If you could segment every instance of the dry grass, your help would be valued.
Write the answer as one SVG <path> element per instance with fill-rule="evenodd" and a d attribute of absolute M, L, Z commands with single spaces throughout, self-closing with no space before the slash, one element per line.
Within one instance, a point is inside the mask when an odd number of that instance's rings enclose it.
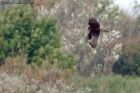
<path fill-rule="evenodd" d="M 4 72 L 10 75 L 12 74 L 16 74 L 19 75 L 24 74 L 26 75 L 28 79 L 32 79 L 33 78 L 37 80 L 41 83 L 45 81 L 46 83 L 46 81 L 49 82 L 56 82 L 56 80 L 64 80 L 68 77 L 69 77 L 70 74 L 72 74 L 72 71 L 68 69 L 62 70 L 58 69 L 57 66 L 53 66 L 44 62 L 46 64 L 42 64 L 42 66 L 40 67 L 35 66 L 31 65 L 28 65 L 26 62 L 26 60 L 24 56 L 20 57 L 12 58 L 7 58 L 5 62 L 5 64 L 3 64 L 0 68 L 0 73 L 3 73 Z"/>
<path fill-rule="evenodd" d="M 65 91 L 62 89 L 66 89 L 63 87 L 68 87 L 68 89 L 71 89 L 71 84 L 73 84 L 69 81 L 67 79 L 71 73 L 71 71 L 69 70 L 63 70 L 63 71 L 59 69 L 54 66 L 50 67 L 43 65 L 41 67 L 37 67 L 29 65 L 26 64 L 26 60 L 24 56 L 20 57 L 12 58 L 7 58 L 5 64 L 0 67 L 0 93 L 47 93 L 61 93 L 58 91 Z"/>
<path fill-rule="evenodd" d="M 56 66 L 49 67 L 44 65 L 39 68 L 37 67 L 32 68 L 31 66 L 26 64 L 26 59 L 23 57 L 18 57 L 16 58 L 8 58 L 3 66 L 0 67 L 0 93 L 139 93 L 140 89 L 140 79 L 137 77 L 124 77 L 117 75 L 112 76 L 114 75 L 105 76 L 99 75 L 100 76 L 93 75 L 90 77 L 84 77 L 77 75 L 79 74 L 74 74 L 69 70 L 63 70 L 63 71 L 57 68 L 56 67 Z"/>

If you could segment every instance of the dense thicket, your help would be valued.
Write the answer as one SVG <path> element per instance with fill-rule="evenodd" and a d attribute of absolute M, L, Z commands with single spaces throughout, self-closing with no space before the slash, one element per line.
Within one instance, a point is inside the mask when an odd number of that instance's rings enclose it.
<path fill-rule="evenodd" d="M 58 28 L 56 19 L 52 17 L 49 17 L 49 16 L 37 19 L 36 16 L 35 12 L 31 7 L 27 6 L 19 5 L 21 6 L 11 7 L 10 7 L 0 13 L 0 59 L 2 63 L 7 57 L 15 57 L 15 56 L 23 54 L 26 55 L 27 61 L 27 63 L 32 64 L 34 64 L 41 65 L 43 61 L 48 62 L 51 64 L 58 64 L 59 67 L 64 68 L 72 68 L 74 64 L 74 58 L 73 56 L 69 54 L 65 54 L 60 51 L 61 47 L 61 40 L 60 33 Z"/>

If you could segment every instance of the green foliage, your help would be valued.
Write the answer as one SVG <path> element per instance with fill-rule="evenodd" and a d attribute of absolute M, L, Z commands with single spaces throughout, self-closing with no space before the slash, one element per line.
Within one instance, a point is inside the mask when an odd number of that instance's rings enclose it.
<path fill-rule="evenodd" d="M 35 24 L 34 24 L 35 26 L 32 32 L 31 42 L 30 43 L 30 47 L 28 49 L 28 54 L 27 56 L 29 60 L 28 59 L 28 63 L 33 63 L 31 62 L 35 63 L 34 62 L 36 63 L 37 59 L 39 63 L 38 62 L 38 66 L 43 60 L 40 59 L 43 59 L 50 58 L 51 54 L 54 53 L 54 50 L 59 51 L 60 45 L 60 35 L 57 28 L 56 22 L 57 21 L 50 17 L 47 18 L 45 18 L 37 20 Z"/>
<path fill-rule="evenodd" d="M 61 39 L 57 24 L 57 21 L 52 17 L 48 17 L 37 19 L 36 16 L 35 12 L 33 11 L 31 7 L 27 6 L 15 6 L 17 7 L 8 8 L 8 9 L 1 12 L 0 17 L 0 47 L 0 60 L 4 60 L 5 58 L 10 57 L 16 56 L 20 54 L 24 54 L 27 55 L 27 63 L 32 64 L 40 65 L 46 60 L 51 64 L 59 64 L 57 65 L 61 68 L 72 68 L 74 64 L 74 57 L 71 55 L 62 53 L 60 50 L 61 46 Z"/>
<path fill-rule="evenodd" d="M 11 9 L 9 8 L 4 11 L 1 12 L 0 17 L 0 42 L 1 46 L 0 53 L 1 58 L 0 59 L 3 59 L 9 56 L 14 56 L 23 52 L 26 52 L 27 48 L 28 50 L 31 35 L 31 31 L 34 26 L 33 27 L 34 18 L 34 14 L 31 8 L 29 7 L 19 8 L 21 7 L 14 7 Z"/>
<path fill-rule="evenodd" d="M 131 44 L 127 46 L 127 47 L 124 51 L 123 55 L 121 56 L 120 57 L 118 61 L 114 64 L 113 68 L 113 72 L 125 75 L 140 75 L 140 48 L 138 44 L 140 43 L 133 43 L 133 45 L 131 45 Z"/>
<path fill-rule="evenodd" d="M 76 75 L 72 77 L 72 79 L 76 88 L 79 88 L 80 87 L 82 92 L 80 92 L 80 93 L 84 92 L 82 93 L 139 93 L 140 89 L 139 90 L 140 84 L 140 78 L 138 77 L 123 76 L 119 75 L 108 75 L 96 76 L 87 78 L 78 76 L 79 75 Z"/>

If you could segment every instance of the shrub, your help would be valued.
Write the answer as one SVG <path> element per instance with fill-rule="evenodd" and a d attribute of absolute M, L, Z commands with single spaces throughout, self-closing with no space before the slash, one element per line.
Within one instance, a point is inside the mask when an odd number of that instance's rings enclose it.
<path fill-rule="evenodd" d="M 24 6 L 17 6 L 10 8 L 8 8 L 0 13 L 0 38 L 0 42 L 1 46 L 0 53 L 0 59 L 1 61 L 8 57 L 13 57 L 18 55 L 23 54 L 27 55 L 27 63 L 30 64 L 41 65 L 44 60 L 46 60 L 51 64 L 58 64 L 59 67 L 64 68 L 72 68 L 74 64 L 74 57 L 70 54 L 65 54 L 60 51 L 61 45 L 61 38 L 59 30 L 57 25 L 57 21 L 52 17 L 48 17 L 40 18 L 38 19 L 36 14 L 35 11 L 33 11 L 31 7 L 22 5 Z"/>
<path fill-rule="evenodd" d="M 121 55 L 117 62 L 113 65 L 113 72 L 116 73 L 124 75 L 138 75 L 139 77 L 140 73 L 140 48 L 138 44 L 140 44 L 138 42 L 136 43 L 134 43 L 127 46 L 127 48 L 125 48 L 123 55 Z"/>

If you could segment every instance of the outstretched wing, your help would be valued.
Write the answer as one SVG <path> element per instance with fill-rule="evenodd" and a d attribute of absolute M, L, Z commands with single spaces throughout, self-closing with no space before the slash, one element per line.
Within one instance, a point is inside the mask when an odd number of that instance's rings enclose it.
<path fill-rule="evenodd" d="M 92 48 L 96 48 L 97 46 L 98 41 L 98 37 L 96 36 L 92 36 L 92 38 L 93 39 L 89 40 L 89 43 Z"/>
<path fill-rule="evenodd" d="M 100 31 L 103 32 L 108 32 L 110 31 L 103 28 L 100 28 Z"/>

